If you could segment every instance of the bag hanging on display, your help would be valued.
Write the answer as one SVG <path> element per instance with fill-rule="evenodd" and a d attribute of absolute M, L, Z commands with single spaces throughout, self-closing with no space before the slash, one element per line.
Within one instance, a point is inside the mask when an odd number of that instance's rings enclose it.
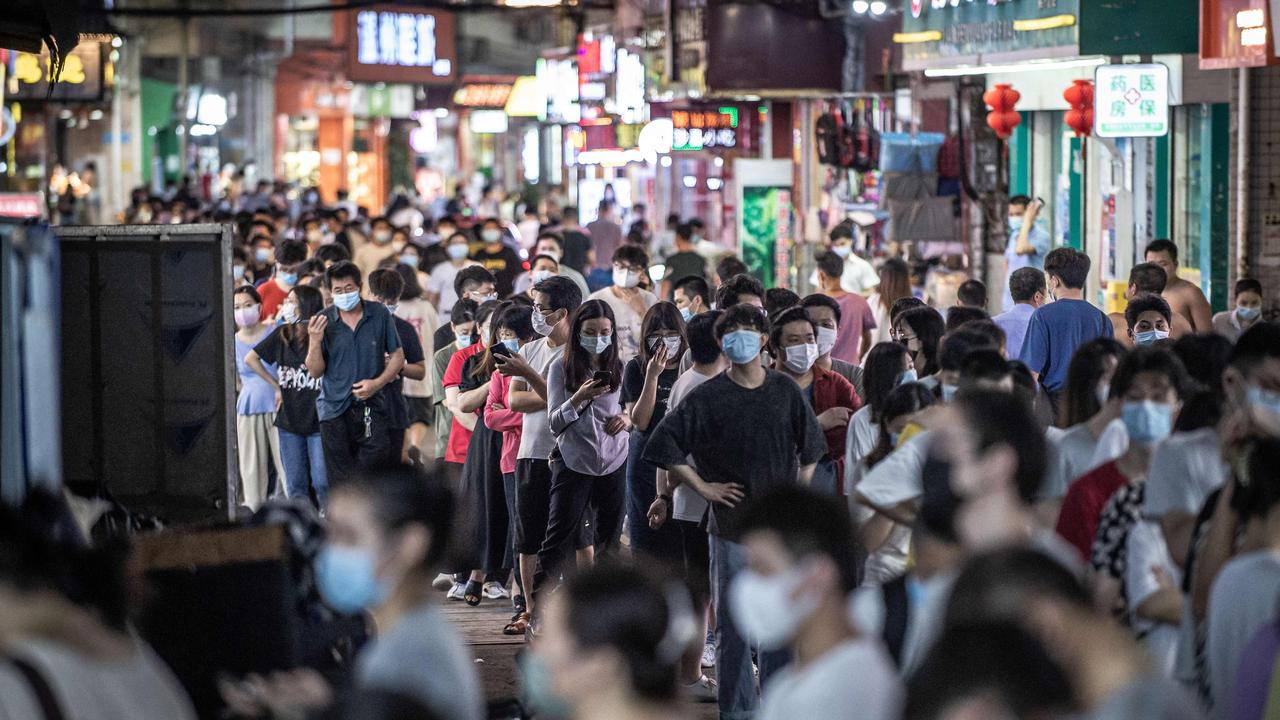
<path fill-rule="evenodd" d="M 815 142 L 819 163 L 838 167 L 840 124 L 836 116 L 832 113 L 823 113 L 815 123 Z"/>
<path fill-rule="evenodd" d="M 879 161 L 880 135 L 874 126 L 870 106 L 864 111 L 855 136 L 855 154 L 852 168 L 861 173 L 869 172 L 877 167 Z"/>

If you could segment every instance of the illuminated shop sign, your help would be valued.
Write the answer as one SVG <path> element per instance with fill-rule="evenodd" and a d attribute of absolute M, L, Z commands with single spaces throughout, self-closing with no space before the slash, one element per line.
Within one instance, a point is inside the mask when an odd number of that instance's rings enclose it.
<path fill-rule="evenodd" d="M 102 98 L 106 71 L 110 68 L 110 63 L 103 64 L 102 44 L 97 42 L 85 42 L 76 46 L 66 58 L 60 75 L 50 97 L 49 89 L 52 61 L 47 50 L 39 54 L 12 51 L 8 68 L 7 89 L 0 86 L 0 94 L 11 100 L 42 100 L 49 99 L 58 101 L 97 100 Z M 0 78 L 6 74 L 0 71 Z"/>
<path fill-rule="evenodd" d="M 512 87 L 511 83 L 485 83 L 469 83 L 464 85 L 455 92 L 453 100 L 456 106 L 469 108 L 504 109 L 511 94 Z"/>
<path fill-rule="evenodd" d="M 374 6 L 354 13 L 348 68 L 349 79 L 365 82 L 405 82 L 429 84 L 449 83 L 456 78 L 455 22 L 452 14 L 444 11 L 421 10 L 395 6 Z"/>
<path fill-rule="evenodd" d="M 672 151 L 693 151 L 718 148 L 731 149 L 737 147 L 739 119 L 738 110 L 732 107 L 724 107 L 714 110 L 676 110 L 671 113 L 672 131 Z"/>

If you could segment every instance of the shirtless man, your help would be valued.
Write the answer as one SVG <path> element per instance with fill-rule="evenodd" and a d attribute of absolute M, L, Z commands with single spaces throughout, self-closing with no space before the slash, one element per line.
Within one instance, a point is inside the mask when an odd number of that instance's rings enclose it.
<path fill-rule="evenodd" d="M 1135 265 L 1131 270 L 1125 296 L 1127 301 L 1143 293 L 1163 294 L 1167 283 L 1167 276 L 1163 268 L 1152 261 Z M 1127 347 L 1133 347 L 1133 342 L 1129 335 L 1129 328 L 1124 311 L 1108 314 L 1113 326 L 1114 337 Z M 1188 320 L 1175 312 L 1170 323 L 1170 337 L 1176 339 L 1194 332 Z M 1170 296 L 1164 294 L 1166 302 Z"/>
<path fill-rule="evenodd" d="M 1145 260 L 1160 266 L 1167 274 L 1167 284 L 1163 294 L 1175 316 L 1181 316 L 1189 322 L 1193 332 L 1203 333 L 1212 332 L 1212 310 L 1204 295 L 1199 288 L 1187 281 L 1177 277 L 1178 260 L 1176 244 L 1166 239 L 1159 239 L 1148 244 L 1145 250 Z"/>

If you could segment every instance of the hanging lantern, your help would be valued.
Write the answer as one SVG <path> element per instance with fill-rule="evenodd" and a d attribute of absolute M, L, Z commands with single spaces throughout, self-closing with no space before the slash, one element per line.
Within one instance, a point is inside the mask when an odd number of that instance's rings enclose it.
<path fill-rule="evenodd" d="M 1063 97 L 1072 108 L 1065 113 L 1064 121 L 1075 133 L 1077 137 L 1091 136 L 1093 124 L 1093 116 L 1094 86 L 1092 81 L 1083 79 L 1074 80 L 1072 86 L 1064 90 Z"/>
<path fill-rule="evenodd" d="M 1008 139 L 1021 120 L 1020 114 L 1015 111 L 1014 107 L 1020 98 L 1020 93 L 1012 88 L 1011 84 L 998 84 L 983 95 L 983 101 L 992 109 L 987 118 L 988 125 L 1001 140 Z"/>

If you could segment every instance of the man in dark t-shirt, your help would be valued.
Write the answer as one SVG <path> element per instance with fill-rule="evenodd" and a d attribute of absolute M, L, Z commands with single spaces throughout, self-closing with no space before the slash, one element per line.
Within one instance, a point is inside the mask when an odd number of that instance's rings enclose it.
<path fill-rule="evenodd" d="M 482 248 L 472 253 L 470 259 L 478 263 L 496 277 L 496 288 L 499 298 L 505 298 L 511 295 L 513 291 L 515 278 L 524 271 L 523 262 L 518 253 L 503 242 L 503 232 L 501 224 L 496 219 L 490 218 L 485 220 L 480 231 L 480 239 L 483 243 Z"/>
<path fill-rule="evenodd" d="M 390 432 L 392 453 L 406 461 L 404 442 L 405 431 L 410 424 L 408 403 L 403 393 L 403 377 L 422 381 L 426 376 L 425 355 L 415 328 L 407 321 L 392 314 L 392 318 L 404 353 L 404 365 L 398 377 L 385 388 L 388 425 Z M 376 301 L 383 303 L 393 314 L 404 288 L 404 281 L 396 270 L 382 269 L 369 274 L 370 291 Z"/>
<path fill-rule="evenodd" d="M 685 278 L 692 276 L 706 278 L 706 258 L 698 254 L 693 243 L 693 225 L 686 223 L 682 223 L 677 226 L 675 233 L 675 242 L 676 252 L 665 260 L 666 272 L 662 283 L 660 299 L 670 299 L 673 288 Z"/>
<path fill-rule="evenodd" d="M 572 206 L 564 208 L 562 230 L 564 252 L 561 262 L 579 272 L 585 274 L 593 246 L 592 238 L 579 226 L 579 213 L 577 208 Z"/>

